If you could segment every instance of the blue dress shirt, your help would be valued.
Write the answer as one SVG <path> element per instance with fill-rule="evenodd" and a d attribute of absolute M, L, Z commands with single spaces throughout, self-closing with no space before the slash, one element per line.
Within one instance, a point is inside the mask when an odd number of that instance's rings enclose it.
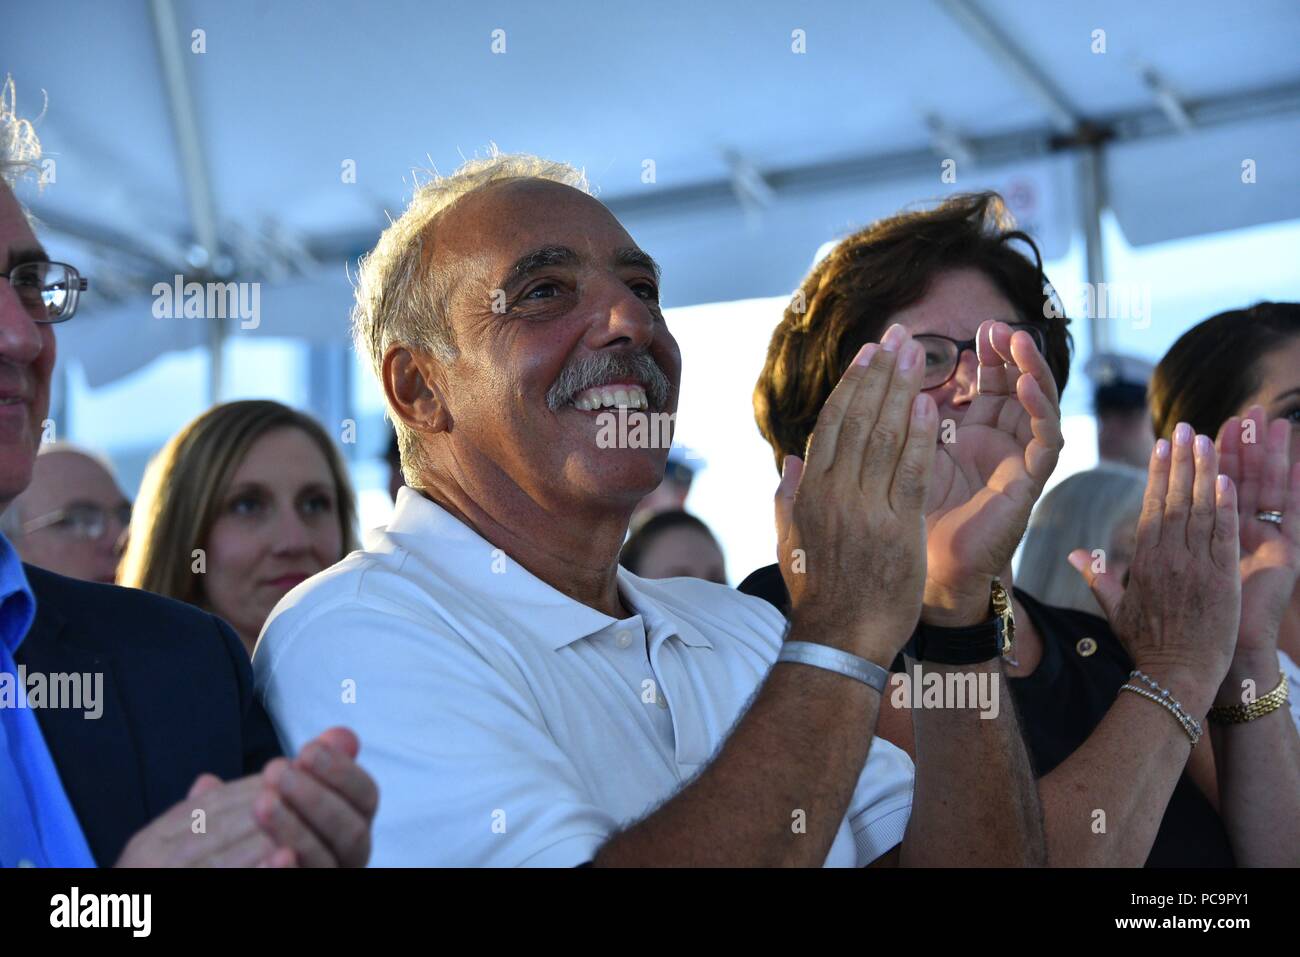
<path fill-rule="evenodd" d="M 17 554 L 5 538 L 0 535 L 0 866 L 87 867 L 96 866 L 76 815 L 68 799 L 33 710 L 27 707 L 26 689 L 15 662 L 15 655 L 35 619 L 36 604 Z"/>

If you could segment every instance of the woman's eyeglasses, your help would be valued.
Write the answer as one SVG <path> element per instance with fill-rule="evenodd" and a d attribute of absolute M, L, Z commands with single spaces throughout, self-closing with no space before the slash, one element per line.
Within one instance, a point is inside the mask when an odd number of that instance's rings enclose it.
<path fill-rule="evenodd" d="M 925 375 L 923 389 L 937 388 L 950 380 L 956 372 L 962 352 L 975 350 L 978 339 L 958 340 L 936 334 L 913 335 L 914 340 L 921 344 L 925 352 Z M 1041 328 L 1028 324 L 1011 324 L 1012 332 L 1024 331 L 1030 334 L 1040 354 L 1045 353 L 1045 339 Z"/>

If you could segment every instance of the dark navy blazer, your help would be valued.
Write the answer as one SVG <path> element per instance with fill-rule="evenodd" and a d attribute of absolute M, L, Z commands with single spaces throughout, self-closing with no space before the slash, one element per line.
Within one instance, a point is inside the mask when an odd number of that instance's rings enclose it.
<path fill-rule="evenodd" d="M 256 772 L 281 752 L 270 720 L 253 695 L 251 666 L 244 648 L 230 627 L 218 618 L 186 604 L 135 589 L 78 581 L 29 565 L 23 565 L 36 601 L 36 619 L 14 658 L 31 673 L 103 673 L 101 717 L 87 720 L 82 710 L 41 708 L 36 711 L 42 733 L 98 866 L 112 866 L 132 835 L 186 796 L 196 777 L 207 771 L 227 781 Z"/>

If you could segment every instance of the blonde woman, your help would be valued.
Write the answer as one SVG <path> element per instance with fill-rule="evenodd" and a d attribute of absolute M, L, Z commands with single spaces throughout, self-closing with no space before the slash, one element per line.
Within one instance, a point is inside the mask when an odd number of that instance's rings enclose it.
<path fill-rule="evenodd" d="M 207 609 L 233 626 L 250 655 L 264 622 L 275 604 L 296 585 L 336 562 L 356 547 L 354 494 L 343 461 L 327 433 L 311 418 L 274 401 L 250 400 L 217 405 L 195 419 L 168 442 L 147 469 L 133 515 L 128 545 L 119 568 L 119 584 L 169 596 Z"/>
<path fill-rule="evenodd" d="M 1147 477 L 1142 470 L 1110 463 L 1069 476 L 1044 495 L 1035 508 L 1028 526 L 1015 579 L 1018 586 L 1047 605 L 1100 615 L 1104 613 L 1085 581 L 1066 560 L 1071 552 L 1082 547 L 1096 556 L 1099 549 L 1104 555 L 1106 568 L 1123 578 L 1133 557 L 1136 530 Z"/>

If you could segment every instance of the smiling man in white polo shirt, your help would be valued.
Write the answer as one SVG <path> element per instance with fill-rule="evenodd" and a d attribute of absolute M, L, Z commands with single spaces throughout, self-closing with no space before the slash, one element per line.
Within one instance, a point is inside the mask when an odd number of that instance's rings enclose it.
<path fill-rule="evenodd" d="M 791 457 L 777 497 L 795 609 L 790 631 L 769 604 L 693 578 L 645 581 L 618 567 L 617 558 L 634 505 L 662 478 L 668 448 L 623 436 L 611 444 L 603 415 L 674 414 L 681 359 L 658 306 L 658 269 L 571 168 L 533 158 L 493 155 L 423 187 L 362 266 L 355 319 L 358 346 L 372 359 L 397 429 L 406 481 L 389 527 L 371 534 L 366 548 L 290 592 L 272 615 L 253 659 L 258 687 L 286 747 L 294 748 L 328 725 L 346 723 L 368 742 L 365 763 L 382 789 L 371 860 L 377 865 L 714 865 L 1021 864 L 1042 862 L 1043 846 L 1037 799 L 1013 713 L 983 721 L 975 710 L 917 713 L 918 732 L 946 737 L 954 763 L 916 788 L 910 759 L 873 734 L 887 667 L 917 625 L 925 573 L 923 509 L 938 430 L 936 407 L 920 393 L 922 356 L 901 326 L 862 354 L 825 407 L 806 463 Z"/>

